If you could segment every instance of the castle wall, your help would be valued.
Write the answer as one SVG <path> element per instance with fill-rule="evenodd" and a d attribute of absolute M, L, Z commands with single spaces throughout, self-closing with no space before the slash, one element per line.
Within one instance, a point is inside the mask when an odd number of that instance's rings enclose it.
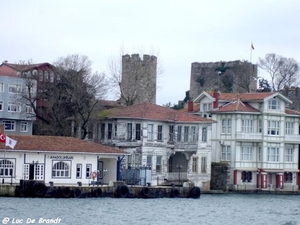
<path fill-rule="evenodd" d="M 220 90 L 222 92 L 237 92 L 241 93 L 246 92 L 252 92 L 256 91 L 257 81 L 253 78 L 257 76 L 257 65 L 252 64 L 247 62 L 236 60 L 237 61 L 221 62 L 223 61 L 217 62 L 201 63 L 195 62 L 191 64 L 190 92 L 190 98 L 195 99 L 202 91 L 210 91 L 216 89 Z M 233 84 L 230 91 L 227 86 L 226 88 L 226 83 L 229 79 L 233 79 Z M 242 86 L 248 87 L 248 90 L 247 90 Z M 243 83 L 245 85 L 239 85 L 239 83 Z"/>

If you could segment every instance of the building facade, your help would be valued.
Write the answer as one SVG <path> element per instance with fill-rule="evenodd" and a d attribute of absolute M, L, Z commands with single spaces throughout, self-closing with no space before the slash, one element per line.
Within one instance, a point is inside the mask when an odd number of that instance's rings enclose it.
<path fill-rule="evenodd" d="M 100 122 L 97 127 L 94 139 L 98 142 L 106 145 L 115 146 L 130 154 L 122 159 L 121 170 L 125 171 L 130 170 L 147 168 L 150 172 L 150 177 L 147 175 L 147 181 L 153 185 L 168 185 L 173 184 L 178 185 L 182 185 L 186 182 L 191 182 L 205 190 L 210 190 L 211 138 L 211 126 L 214 121 L 209 119 L 203 118 L 179 111 L 149 103 L 143 103 L 131 106 L 115 108 L 102 112 Z M 146 172 L 148 170 L 141 170 Z"/>
<path fill-rule="evenodd" d="M 18 183 L 22 180 L 33 180 L 42 181 L 49 185 L 50 181 L 56 185 L 77 185 L 79 181 L 83 185 L 88 185 L 94 182 L 108 183 L 117 180 L 117 166 L 118 158 L 126 153 L 114 148 L 70 137 L 44 136 L 40 136 L 32 135 L 28 136 L 20 135 L 10 135 L 11 138 L 18 141 L 13 150 L 9 147 L 5 147 L 3 143 L 0 143 L 1 148 L 0 153 L 0 178 L 3 183 Z"/>
<path fill-rule="evenodd" d="M 231 93 L 209 92 L 203 92 L 193 102 L 199 106 L 198 114 L 202 115 L 207 115 L 217 122 L 212 125 L 212 162 L 218 162 L 222 161 L 228 163 L 230 170 L 228 182 L 228 188 L 239 190 L 251 190 L 255 189 L 268 190 L 279 190 L 292 191 L 299 188 L 299 149 L 300 137 L 299 132 L 300 112 L 286 108 L 286 105 L 293 103 L 278 92 L 258 93 L 245 93 L 241 94 Z"/>
<path fill-rule="evenodd" d="M 8 135 L 13 134 L 28 135 L 32 135 L 33 121 L 35 120 L 35 116 L 29 101 L 22 97 L 28 95 L 26 87 L 26 82 L 24 79 L 16 77 L 4 76 L 0 75 L 0 124 L 4 124 L 4 132 Z M 36 91 L 36 81 L 31 79 L 32 90 Z"/>

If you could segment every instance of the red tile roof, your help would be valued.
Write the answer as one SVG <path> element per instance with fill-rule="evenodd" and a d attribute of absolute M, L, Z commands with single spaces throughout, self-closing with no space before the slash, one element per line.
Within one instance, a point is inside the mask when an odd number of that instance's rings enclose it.
<path fill-rule="evenodd" d="M 261 112 L 257 109 L 246 103 L 244 103 L 239 99 L 237 100 L 235 100 L 228 103 L 215 110 L 211 111 L 214 112 L 256 112 L 260 113 Z"/>
<path fill-rule="evenodd" d="M 52 152 L 75 153 L 87 153 L 100 154 L 111 155 L 109 154 L 116 155 L 122 155 L 127 154 L 126 152 L 110 147 L 99 144 L 92 142 L 74 138 L 72 137 L 51 136 L 47 136 L 27 135 L 29 136 L 21 135 L 9 135 L 9 137 L 17 141 L 16 147 L 12 150 L 8 145 L 5 150 L 19 151 L 29 151 Z M 2 152 L 4 148 L 5 149 L 5 145 L 1 141 L 0 146 Z"/>
<path fill-rule="evenodd" d="M 300 115 L 300 112 L 298 111 L 287 108 L 285 110 L 286 115 L 287 114 Z"/>
<path fill-rule="evenodd" d="M 110 118 L 125 118 L 155 120 L 159 121 L 180 122 L 186 122 L 197 123 L 201 122 L 205 123 L 209 122 L 211 123 L 215 121 L 186 113 L 186 112 L 171 109 L 167 107 L 161 106 L 152 103 L 146 102 L 148 103 L 143 103 L 125 107 L 120 107 L 107 110 L 101 113 L 100 117 L 105 118 L 105 117 Z"/>
<path fill-rule="evenodd" d="M 274 94 L 276 92 L 254 92 L 252 93 L 220 93 L 219 97 L 219 101 L 230 101 L 234 100 L 239 99 L 242 101 L 257 100 L 262 100 L 269 96 Z M 211 91 L 210 92 L 206 92 L 213 97 L 213 92 Z"/>
<path fill-rule="evenodd" d="M 26 71 L 31 69 L 38 68 L 43 66 L 47 66 L 54 67 L 50 64 L 48 63 L 44 63 L 30 64 L 26 65 L 18 64 L 8 63 L 4 63 L 0 66 L 4 65 L 8 66 L 18 71 Z"/>

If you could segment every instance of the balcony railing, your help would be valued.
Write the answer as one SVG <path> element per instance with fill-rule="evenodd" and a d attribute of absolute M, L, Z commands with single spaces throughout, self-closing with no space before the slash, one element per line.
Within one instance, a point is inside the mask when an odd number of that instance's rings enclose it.
<path fill-rule="evenodd" d="M 244 140 L 261 141 L 263 137 L 262 133 L 247 133 L 237 132 L 236 135 L 236 140 Z"/>

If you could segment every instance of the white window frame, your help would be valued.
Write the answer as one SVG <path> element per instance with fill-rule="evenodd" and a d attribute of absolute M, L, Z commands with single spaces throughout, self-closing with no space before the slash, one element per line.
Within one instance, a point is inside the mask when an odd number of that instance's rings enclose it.
<path fill-rule="evenodd" d="M 294 150 L 292 146 L 286 146 L 285 149 L 285 162 L 293 162 Z"/>
<path fill-rule="evenodd" d="M 34 179 L 37 180 L 44 180 L 44 164 L 35 164 L 34 167 Z"/>
<path fill-rule="evenodd" d="M 253 131 L 253 120 L 251 119 L 243 119 L 242 122 L 242 132 L 245 133 L 252 133 Z"/>
<path fill-rule="evenodd" d="M 154 125 L 152 124 L 148 124 L 147 129 L 147 134 L 148 132 L 147 139 L 149 141 L 153 141 L 154 139 L 154 130 L 153 129 Z"/>
<path fill-rule="evenodd" d="M 17 112 L 17 113 L 21 112 L 21 104 L 19 103 L 16 104 L 16 103 L 9 102 L 7 108 L 8 112 Z"/>
<path fill-rule="evenodd" d="M 288 135 L 290 135 L 294 134 L 294 122 L 289 121 L 287 122 L 286 123 L 286 132 L 284 132 Z"/>
<path fill-rule="evenodd" d="M 272 135 L 276 136 L 280 135 L 280 121 L 276 120 L 269 120 L 268 123 L 268 135 Z"/>
<path fill-rule="evenodd" d="M 5 131 L 15 131 L 16 123 L 15 121 L 9 120 L 4 120 L 3 122 L 5 129 Z M 10 129 L 7 129 L 8 128 Z"/>
<path fill-rule="evenodd" d="M 4 83 L 2 82 L 0 82 L 0 92 L 4 92 Z"/>
<path fill-rule="evenodd" d="M 53 160 L 52 163 L 52 178 L 70 178 L 71 176 L 70 170 L 71 166 L 71 162 L 69 161 L 59 161 Z"/>
<path fill-rule="evenodd" d="M 231 134 L 231 132 L 232 124 L 231 119 L 222 119 L 222 128 L 221 130 L 223 134 Z"/>
<path fill-rule="evenodd" d="M 221 161 L 231 161 L 231 146 L 223 145 L 222 144 L 221 151 Z"/>
<path fill-rule="evenodd" d="M 193 157 L 192 160 L 192 172 L 194 173 L 198 173 L 198 157 Z"/>
<path fill-rule="evenodd" d="M 0 162 L 0 177 L 14 177 L 15 169 L 15 164 L 12 160 L 6 159 L 1 159 Z"/>
<path fill-rule="evenodd" d="M 158 125 L 157 128 L 157 141 L 163 141 L 163 125 Z"/>
<path fill-rule="evenodd" d="M 268 151 L 267 160 L 269 162 L 279 162 L 279 147 L 268 147 Z"/>
<path fill-rule="evenodd" d="M 8 87 L 8 93 L 14 94 L 21 93 L 22 89 L 22 85 L 18 84 L 9 84 Z"/>
<path fill-rule="evenodd" d="M 81 179 L 82 177 L 82 164 L 81 163 L 77 163 L 76 166 L 76 179 Z"/>
<path fill-rule="evenodd" d="M 184 142 L 188 142 L 189 140 L 189 126 L 184 126 Z"/>
<path fill-rule="evenodd" d="M 162 156 L 156 156 L 156 171 L 157 173 L 161 173 L 162 171 Z"/>
<path fill-rule="evenodd" d="M 270 99 L 268 103 L 270 103 L 268 105 L 269 109 L 274 110 L 279 110 L 280 108 L 280 101 L 277 99 Z"/>
<path fill-rule="evenodd" d="M 92 164 L 86 164 L 86 179 L 91 179 L 92 169 Z"/>
<path fill-rule="evenodd" d="M 20 124 L 20 132 L 28 132 L 29 128 L 29 123 L 26 121 L 21 121 Z"/>
<path fill-rule="evenodd" d="M 251 146 L 242 146 L 241 153 L 241 161 L 252 161 L 253 151 L 253 147 Z"/>

